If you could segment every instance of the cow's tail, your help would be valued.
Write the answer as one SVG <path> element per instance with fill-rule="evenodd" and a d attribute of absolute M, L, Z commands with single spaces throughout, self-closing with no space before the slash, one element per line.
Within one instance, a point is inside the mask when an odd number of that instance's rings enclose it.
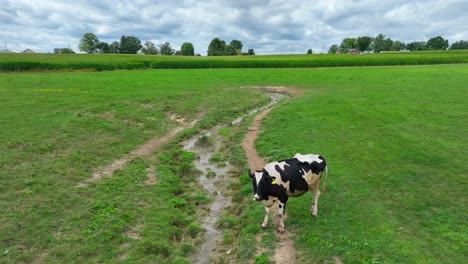
<path fill-rule="evenodd" d="M 325 178 L 323 186 L 323 192 L 326 193 L 327 191 L 326 184 L 327 186 L 328 172 L 328 167 L 326 164 L 325 169 Z"/>

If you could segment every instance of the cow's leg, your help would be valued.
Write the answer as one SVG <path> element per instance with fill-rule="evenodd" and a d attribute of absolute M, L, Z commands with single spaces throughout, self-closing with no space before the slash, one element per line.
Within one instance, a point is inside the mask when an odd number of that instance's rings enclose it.
<path fill-rule="evenodd" d="M 285 199 L 280 199 L 278 204 L 278 208 L 279 224 L 279 229 L 278 227 L 279 233 L 284 233 L 284 224 L 283 220 L 285 211 L 286 201 L 287 203 L 287 198 Z"/>
<path fill-rule="evenodd" d="M 262 228 L 266 228 L 266 227 L 268 223 L 270 207 L 274 205 L 275 204 L 277 200 L 275 198 L 269 197 L 269 199 L 265 201 L 262 201 L 262 202 L 265 207 L 265 214 L 263 223 L 261 224 Z"/>
<path fill-rule="evenodd" d="M 317 182 L 312 188 L 313 201 L 312 206 L 310 210 L 312 216 L 315 217 L 317 216 L 318 212 L 318 202 L 320 194 L 319 185 Z"/>
<path fill-rule="evenodd" d="M 265 214 L 263 223 L 261 225 L 262 228 L 266 228 L 268 223 L 269 215 L 269 207 L 265 206 Z"/>

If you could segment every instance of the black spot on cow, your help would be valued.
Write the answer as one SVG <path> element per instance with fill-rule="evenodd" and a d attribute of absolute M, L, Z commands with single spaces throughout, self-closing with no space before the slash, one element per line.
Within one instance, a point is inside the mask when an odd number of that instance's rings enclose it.
<path fill-rule="evenodd" d="M 279 165 L 275 165 L 275 169 L 281 176 L 282 181 L 286 183 L 289 181 L 290 183 L 289 187 L 291 192 L 293 193 L 297 191 L 308 191 L 308 185 L 304 178 L 303 179 L 304 172 L 308 173 L 311 169 L 311 165 L 306 163 L 301 163 L 296 159 L 290 159 L 284 160 L 279 162 L 284 162 L 287 164 L 284 168 L 284 170 L 281 169 Z"/>

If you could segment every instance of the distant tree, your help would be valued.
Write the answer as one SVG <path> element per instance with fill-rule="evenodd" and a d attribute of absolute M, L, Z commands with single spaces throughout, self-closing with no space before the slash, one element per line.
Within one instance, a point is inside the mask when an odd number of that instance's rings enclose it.
<path fill-rule="evenodd" d="M 169 42 L 164 42 L 164 43 L 159 45 L 160 50 L 160 54 L 163 55 L 172 55 L 176 52 L 175 51 L 171 46 Z"/>
<path fill-rule="evenodd" d="M 120 43 L 119 41 L 115 41 L 113 42 L 109 45 L 110 53 L 120 53 Z"/>
<path fill-rule="evenodd" d="M 384 51 L 390 51 L 392 46 L 393 42 L 390 38 L 386 38 L 385 40 L 385 35 L 381 34 L 380 34 L 374 38 L 372 44 L 373 44 L 372 48 L 373 47 L 374 52 L 379 53 L 377 52 Z"/>
<path fill-rule="evenodd" d="M 233 40 L 232 39 L 231 44 L 227 45 L 225 41 L 218 38 L 214 38 L 210 43 L 208 49 L 207 55 L 210 56 L 215 56 L 234 55 L 243 54 L 241 50 L 242 50 L 243 45 L 241 41 L 237 40 Z"/>
<path fill-rule="evenodd" d="M 135 54 L 142 48 L 141 41 L 137 38 L 133 36 L 123 36 L 121 37 L 120 46 L 120 53 L 127 54 Z"/>
<path fill-rule="evenodd" d="M 446 40 L 442 37 L 441 36 L 437 36 L 428 40 L 426 44 L 431 50 L 445 50 L 449 47 L 448 40 Z"/>
<path fill-rule="evenodd" d="M 254 49 L 248 49 L 248 55 L 255 55 Z"/>
<path fill-rule="evenodd" d="M 96 46 L 96 48 L 95 52 L 100 53 L 110 53 L 110 47 L 108 43 L 104 42 L 99 42 Z"/>
<path fill-rule="evenodd" d="M 181 55 L 186 56 L 194 56 L 194 47 L 192 43 L 186 42 L 182 44 L 181 49 Z"/>
<path fill-rule="evenodd" d="M 210 43 L 208 47 L 207 55 L 210 56 L 220 56 L 224 55 L 225 47 L 225 43 L 218 38 L 214 38 Z"/>
<path fill-rule="evenodd" d="M 392 47 L 393 44 L 393 40 L 389 38 L 386 38 L 384 44 L 385 42 L 385 49 L 386 51 L 390 51 Z"/>
<path fill-rule="evenodd" d="M 80 51 L 84 51 L 88 53 L 92 53 L 95 52 L 97 44 L 99 43 L 99 41 L 95 34 L 91 33 L 85 33 L 80 41 L 79 46 Z"/>
<path fill-rule="evenodd" d="M 313 54 L 313 53 L 312 49 L 308 49 L 306 53 L 307 54 Z"/>
<path fill-rule="evenodd" d="M 241 54 L 242 52 L 243 45 L 241 41 L 239 40 L 233 40 L 230 42 L 230 46 L 234 48 L 236 50 L 237 54 Z"/>
<path fill-rule="evenodd" d="M 358 37 L 356 40 L 356 46 L 359 51 L 363 52 L 369 49 L 369 47 L 372 41 L 372 38 L 367 36 L 361 36 L 363 37 Z"/>
<path fill-rule="evenodd" d="M 461 40 L 461 41 L 454 42 L 450 47 L 450 49 L 468 49 L 468 41 Z"/>
<path fill-rule="evenodd" d="M 357 47 L 357 43 L 356 38 L 344 38 L 341 43 L 339 47 L 339 50 L 343 53 L 348 53 L 350 49 L 356 49 Z"/>
<path fill-rule="evenodd" d="M 333 44 L 332 47 L 331 45 L 328 51 L 328 54 L 336 54 L 336 52 L 337 52 L 339 48 L 337 44 Z"/>
<path fill-rule="evenodd" d="M 141 51 L 145 54 L 150 55 L 148 54 L 155 55 L 159 53 L 159 52 L 157 48 L 156 48 L 154 43 L 150 41 L 146 41 L 141 49 Z"/>
<path fill-rule="evenodd" d="M 410 42 L 412 43 L 408 43 L 405 45 L 405 49 L 412 51 L 414 51 L 427 50 L 428 48 L 426 44 L 426 42 Z"/>
<path fill-rule="evenodd" d="M 405 49 L 405 43 L 403 43 L 399 41 L 394 41 L 392 45 L 390 50 L 393 51 L 397 51 Z"/>
<path fill-rule="evenodd" d="M 236 49 L 230 45 L 224 45 L 224 55 L 230 56 L 235 55 L 239 54 L 238 53 Z"/>
<path fill-rule="evenodd" d="M 64 48 L 62 49 L 61 50 L 61 54 L 73 54 L 75 53 L 72 49 L 68 48 Z"/>

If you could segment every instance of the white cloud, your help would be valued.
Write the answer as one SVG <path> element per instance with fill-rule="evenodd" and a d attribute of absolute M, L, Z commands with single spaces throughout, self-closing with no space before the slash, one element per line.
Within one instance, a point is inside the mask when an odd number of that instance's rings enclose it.
<path fill-rule="evenodd" d="M 111 42 L 119 39 L 123 35 L 137 36 L 142 42 L 150 40 L 159 44 L 168 40 L 176 49 L 185 41 L 193 43 L 197 52 L 204 55 L 211 39 L 218 37 L 228 42 L 235 38 L 242 41 L 245 49 L 254 48 L 257 54 L 303 52 L 310 48 L 319 53 L 325 45 L 325 52 L 331 44 L 339 44 L 344 37 L 373 36 L 381 33 L 393 39 L 405 42 L 422 41 L 440 35 L 448 39 L 450 43 L 460 40 L 468 40 L 467 17 L 468 4 L 467 0 L 389 1 L 380 1 L 322 0 L 316 1 L 282 0 L 188 0 L 182 1 L 164 0 L 160 1 L 142 0 L 129 1 L 117 0 L 103 0 L 99 1 L 85 0 L 64 1 L 54 0 L 0 0 L 0 42 L 7 42 L 9 49 L 19 51 L 30 48 L 40 52 L 52 52 L 54 47 L 70 47 L 76 50 L 80 39 L 87 32 L 95 33 L 101 41 Z"/>

